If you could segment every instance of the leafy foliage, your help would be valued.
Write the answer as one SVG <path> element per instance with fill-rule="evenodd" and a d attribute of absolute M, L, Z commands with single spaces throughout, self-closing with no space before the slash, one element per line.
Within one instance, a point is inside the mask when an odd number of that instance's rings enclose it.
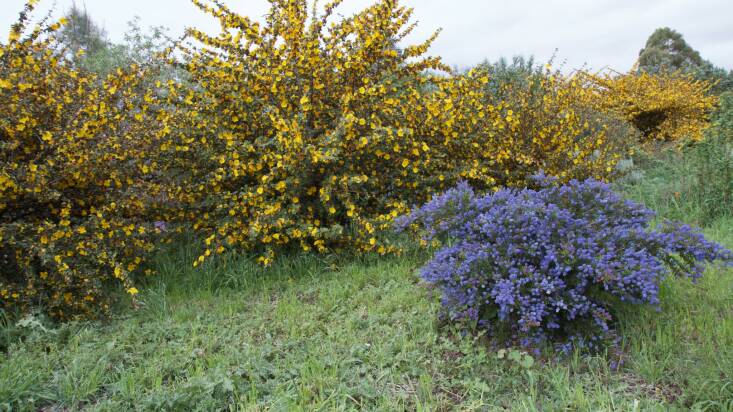
<path fill-rule="evenodd" d="M 396 248 L 376 234 L 413 203 L 425 201 L 433 194 L 464 178 L 481 187 L 520 184 L 541 167 L 565 179 L 590 175 L 602 178 L 610 172 L 614 157 L 604 150 L 603 130 L 596 124 L 587 124 L 572 108 L 573 95 L 582 91 L 578 83 L 571 84 L 559 78 L 548 78 L 527 86 L 539 94 L 523 99 L 518 92 L 513 102 L 499 102 L 485 89 L 490 75 L 481 68 L 462 75 L 438 76 L 425 70 L 447 70 L 437 58 L 424 56 L 434 37 L 421 44 L 402 48 L 396 45 L 415 27 L 408 24 L 413 11 L 394 1 L 383 0 L 350 17 L 333 22 L 331 17 L 339 1 L 328 3 L 323 15 L 310 15 L 305 1 L 274 2 L 264 25 L 238 15 L 218 2 L 195 4 L 219 20 L 224 31 L 216 38 L 192 29 L 189 34 L 198 43 L 181 47 L 193 87 L 177 90 L 177 123 L 176 147 L 192 176 L 186 193 L 198 207 L 189 215 L 196 228 L 206 232 L 208 248 L 199 262 L 214 251 L 229 248 L 261 251 L 260 262 L 269 263 L 276 249 L 294 244 L 306 251 L 345 247 L 388 253 Z M 524 125 L 524 116 L 535 116 L 536 122 Z"/>
<path fill-rule="evenodd" d="M 645 72 L 655 73 L 664 72 L 672 72 L 682 70 L 690 70 L 701 66 L 704 62 L 699 52 L 695 50 L 688 44 L 680 33 L 668 27 L 665 27 L 656 29 L 650 36 L 647 41 L 644 48 L 639 52 L 638 65 L 638 69 Z"/>
<path fill-rule="evenodd" d="M 604 335 L 612 325 L 612 304 L 619 300 L 635 304 L 659 305 L 660 282 L 669 275 L 699 279 L 704 269 L 702 262 L 720 260 L 733 265 L 733 253 L 695 233 L 689 226 L 667 222 L 653 231 L 648 228 L 653 212 L 614 193 L 606 184 L 592 180 L 582 182 L 574 180 L 565 185 L 551 186 L 553 180 L 541 175 L 536 178 L 541 189 L 502 190 L 486 195 L 476 195 L 467 183 L 462 183 L 400 220 L 397 226 L 404 229 L 416 224 L 426 229 L 426 240 L 439 239 L 448 242 L 422 270 L 422 278 L 441 289 L 446 318 L 485 331 L 492 336 L 516 338 L 524 347 L 548 340 L 567 348 L 574 344 L 593 346 L 593 340 Z"/>
<path fill-rule="evenodd" d="M 398 254 L 401 250 L 385 234 L 396 217 L 463 180 L 482 190 L 525 186 L 539 169 L 563 182 L 590 177 L 605 181 L 617 175 L 617 164 L 627 153 L 626 124 L 651 111 L 666 110 L 664 123 L 648 137 L 678 139 L 703 127 L 706 119 L 699 116 L 712 102 L 698 97 L 706 85 L 650 75 L 636 79 L 570 76 L 517 59 L 512 65 L 484 65 L 465 73 L 454 73 L 427 52 L 437 33 L 421 44 L 402 46 L 403 39 L 414 29 L 412 10 L 393 0 L 381 0 L 350 17 L 335 18 L 339 0 L 310 10 L 307 0 L 274 1 L 263 23 L 236 14 L 219 1 L 193 0 L 194 4 L 220 22 L 223 31 L 214 37 L 192 28 L 165 62 L 157 54 L 166 49 L 162 30 L 145 36 L 135 22 L 127 45 L 111 45 L 86 13 L 73 11 L 74 30 L 55 23 L 24 35 L 34 0 L 30 0 L 0 57 L 0 90 L 2 138 L 0 172 L 0 228 L 3 307 L 24 308 L 41 303 L 57 318 L 107 309 L 110 287 L 121 286 L 134 295 L 137 291 L 132 280 L 162 229 L 194 229 L 207 246 L 193 264 L 197 266 L 211 255 L 229 250 L 257 253 L 259 263 L 270 264 L 278 251 L 289 248 L 321 252 L 340 249 Z"/>
<path fill-rule="evenodd" d="M 566 76 L 547 65 L 543 68 L 534 66 L 532 61 L 517 60 L 507 71 L 500 66 L 486 67 L 489 82 L 482 89 L 482 103 L 489 107 L 496 107 L 504 116 L 492 121 L 491 125 L 472 132 L 488 134 L 494 146 L 503 150 L 494 156 L 500 160 L 504 173 L 495 180 L 502 186 L 525 186 L 533 174 L 541 170 L 565 182 L 572 179 L 593 177 L 600 180 L 608 179 L 616 174 L 615 166 L 628 151 L 628 143 L 617 137 L 616 130 L 624 128 L 615 119 L 584 103 L 593 96 L 593 91 L 588 89 L 580 75 Z M 491 77 L 492 72 L 499 80 Z"/>
<path fill-rule="evenodd" d="M 64 58 L 72 60 L 75 66 L 85 70 L 90 71 L 104 77 L 114 72 L 119 68 L 123 69 L 132 65 L 156 66 L 158 77 L 168 80 L 178 75 L 161 57 L 169 46 L 170 40 L 164 27 L 151 27 L 146 30 L 142 28 L 140 18 L 136 17 L 127 23 L 128 29 L 124 36 L 124 43 L 114 43 L 109 40 L 106 33 L 85 9 L 73 4 L 64 17 L 67 22 L 55 35 L 59 43 L 69 54 Z M 144 83 L 150 86 L 158 79 L 146 78 Z"/>
<path fill-rule="evenodd" d="M 152 223 L 145 218 L 160 190 L 150 172 L 154 165 L 149 156 L 156 140 L 155 109 L 149 103 L 153 98 L 138 88 L 139 83 L 147 74 L 135 64 L 101 79 L 90 73 L 77 69 L 65 58 L 66 50 L 60 46 L 54 34 L 66 21 L 38 27 L 26 34 L 26 26 L 34 2 L 29 2 L 11 31 L 8 44 L 0 45 L 0 289 L 2 308 L 21 308 L 42 304 L 51 315 L 61 318 L 107 310 L 109 286 L 120 285 L 133 295 L 137 293 L 129 274 L 139 268 L 148 251 L 152 250 L 151 236 L 155 231 Z"/>
<path fill-rule="evenodd" d="M 709 116 L 717 102 L 717 98 L 708 94 L 713 83 L 695 79 L 693 75 L 680 72 L 652 74 L 644 72 L 639 73 L 617 74 L 607 72 L 599 74 L 584 73 L 583 77 L 587 80 L 589 89 L 596 91 L 590 103 L 600 111 L 613 114 L 630 123 L 642 134 L 642 143 L 659 142 L 686 142 L 703 140 L 705 128 L 709 125 Z"/>
<path fill-rule="evenodd" d="M 695 79 L 709 82 L 713 85 L 710 90 L 713 94 L 718 95 L 727 91 L 733 91 L 733 72 L 716 66 L 708 60 L 703 59 L 698 51 L 694 49 L 688 44 L 680 33 L 668 27 L 658 29 L 649 37 L 645 46 L 640 52 L 636 65 L 636 71 L 654 74 L 665 74 L 677 72 L 682 72 L 692 75 Z"/>
<path fill-rule="evenodd" d="M 724 139 L 728 141 L 733 141 L 733 92 L 729 92 L 721 95 L 719 101 L 719 106 L 713 117 L 711 131 L 712 134 L 720 135 Z"/>
<path fill-rule="evenodd" d="M 75 56 L 81 57 L 83 54 L 92 55 L 105 51 L 110 45 L 106 31 L 95 22 L 89 14 L 85 7 L 81 8 L 73 2 L 71 8 L 66 12 L 65 17 L 67 23 L 60 30 L 58 34 L 60 41 L 66 45 L 71 53 Z"/>

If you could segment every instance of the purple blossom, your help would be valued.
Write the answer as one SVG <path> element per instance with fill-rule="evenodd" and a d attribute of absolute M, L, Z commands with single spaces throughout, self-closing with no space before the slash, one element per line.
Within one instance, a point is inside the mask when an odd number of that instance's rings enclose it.
<path fill-rule="evenodd" d="M 733 253 L 706 239 L 689 226 L 668 221 L 652 229 L 649 222 L 656 216 L 652 211 L 613 192 L 607 184 L 592 180 L 574 181 L 558 187 L 546 176 L 537 176 L 538 189 L 505 189 L 485 195 L 477 195 L 467 183 L 462 183 L 397 221 L 396 228 L 422 227 L 426 240 L 441 239 L 445 245 L 421 271 L 421 278 L 440 287 L 445 316 L 452 320 L 483 328 L 491 335 L 505 334 L 528 346 L 549 340 L 563 349 L 574 346 L 595 347 L 597 339 L 607 335 L 612 325 L 611 307 L 614 300 L 640 304 L 659 305 L 660 282 L 669 275 L 698 279 L 704 271 L 704 263 L 718 260 L 733 265 Z"/>

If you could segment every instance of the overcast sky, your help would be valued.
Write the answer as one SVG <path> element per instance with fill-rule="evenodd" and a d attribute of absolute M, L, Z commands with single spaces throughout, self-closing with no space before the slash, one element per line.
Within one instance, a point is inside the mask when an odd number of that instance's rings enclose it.
<path fill-rule="evenodd" d="M 733 70 L 733 0 L 414 0 L 403 0 L 404 4 L 415 7 L 415 18 L 420 23 L 412 38 L 416 41 L 427 36 L 438 28 L 444 29 L 430 53 L 442 56 L 447 64 L 463 68 L 487 59 L 494 60 L 502 56 L 535 55 L 541 62 L 549 59 L 557 49 L 557 62 L 566 61 L 565 70 L 579 68 L 584 64 L 593 69 L 609 67 L 621 71 L 629 69 L 650 33 L 658 27 L 669 26 L 681 32 L 689 43 L 707 59 L 720 66 Z M 121 40 L 127 28 L 126 22 L 139 15 L 144 26 L 161 25 L 171 28 L 171 34 L 178 37 L 186 26 L 194 26 L 212 33 L 217 33 L 217 23 L 194 7 L 189 0 L 75 0 L 78 5 L 84 4 L 89 12 L 108 32 L 112 40 Z M 261 18 L 268 9 L 267 0 L 224 0 L 236 11 L 254 18 Z M 0 27 L 6 32 L 25 0 L 0 0 Z M 73 0 L 40 0 L 38 17 L 55 4 L 56 14 L 68 8 Z M 348 14 L 372 2 L 369 0 L 345 0 L 340 14 Z"/>

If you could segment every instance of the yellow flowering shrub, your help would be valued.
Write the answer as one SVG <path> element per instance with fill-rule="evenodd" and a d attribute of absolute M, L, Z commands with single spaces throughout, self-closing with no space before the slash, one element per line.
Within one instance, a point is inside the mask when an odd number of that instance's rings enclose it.
<path fill-rule="evenodd" d="M 133 295 L 137 292 L 130 277 L 152 246 L 150 236 L 155 230 L 144 217 L 159 189 L 152 174 L 156 165 L 147 157 L 157 138 L 151 119 L 154 115 L 146 103 L 152 97 L 140 90 L 137 83 L 145 76 L 139 67 L 131 67 L 102 79 L 74 68 L 53 35 L 65 21 L 28 30 L 27 25 L 35 1 L 29 1 L 11 30 L 6 44 L 0 43 L 0 308 L 26 309 L 30 306 L 42 305 L 52 316 L 63 318 L 90 314 L 108 309 L 107 293 L 110 285 L 119 285 Z"/>
<path fill-rule="evenodd" d="M 258 251 L 260 263 L 269 263 L 276 249 L 293 244 L 307 251 L 343 247 L 387 253 L 396 249 L 377 234 L 397 216 L 461 179 L 486 188 L 520 183 L 540 169 L 563 178 L 607 175 L 613 166 L 602 127 L 588 120 L 572 107 L 574 95 L 583 91 L 579 84 L 551 77 L 531 86 L 532 96 L 518 90 L 510 102 L 494 101 L 484 89 L 489 77 L 479 70 L 463 75 L 452 74 L 437 58 L 424 56 L 434 37 L 421 44 L 399 48 L 398 43 L 412 30 L 411 11 L 393 0 L 383 0 L 344 20 L 331 18 L 340 1 L 330 1 L 321 14 L 310 14 L 307 1 L 275 1 L 263 24 L 237 14 L 218 1 L 193 0 L 196 5 L 219 21 L 223 31 L 215 38 L 193 28 L 189 32 L 191 41 L 180 47 L 192 86 L 170 86 L 175 121 L 170 148 L 190 179 L 180 195 L 193 203 L 184 217 L 205 234 L 207 248 L 196 264 L 212 254 L 231 248 Z"/>
<path fill-rule="evenodd" d="M 412 11 L 395 0 L 380 0 L 349 18 L 333 17 L 340 0 L 312 9 L 305 0 L 271 1 L 271 9 L 262 23 L 234 13 L 219 1 L 192 0 L 200 9 L 219 21 L 223 30 L 215 37 L 192 28 L 170 59 L 178 80 L 159 80 L 152 68 L 126 67 L 102 79 L 75 66 L 55 35 L 62 22 L 30 30 L 26 28 L 34 0 L 28 3 L 6 44 L 0 44 L 0 292 L 3 308 L 26 308 L 39 303 L 59 319 L 108 310 L 111 289 L 121 288 L 134 297 L 139 292 L 133 280 L 165 225 L 180 230 L 188 225 L 200 235 L 206 247 L 194 265 L 228 249 L 257 253 L 260 264 L 269 264 L 277 251 L 289 248 L 321 252 L 336 249 L 395 253 L 400 251 L 384 233 L 396 218 L 463 179 L 484 190 L 527 184 L 528 177 L 541 170 L 563 182 L 575 178 L 608 179 L 623 153 L 623 143 L 609 137 L 606 110 L 617 107 L 594 104 L 608 91 L 578 76 L 567 77 L 549 70 L 497 91 L 490 85 L 489 72 L 483 67 L 459 75 L 443 65 L 439 58 L 425 55 L 435 35 L 420 44 L 403 47 L 400 42 L 413 30 Z"/>
<path fill-rule="evenodd" d="M 500 86 L 500 90 L 483 87 L 480 103 L 485 108 L 492 108 L 489 122 L 473 132 L 488 140 L 481 152 L 483 156 L 494 160 L 496 173 L 495 180 L 500 186 L 522 186 L 528 183 L 526 178 L 542 170 L 548 175 L 555 176 L 563 183 L 573 179 L 583 179 L 591 177 L 604 181 L 613 175 L 616 164 L 625 153 L 625 144 L 607 133 L 612 124 L 603 113 L 590 109 L 584 104 L 589 94 L 582 80 L 576 76 L 566 76 L 547 65 L 544 69 L 530 73 L 522 82 L 508 82 Z M 485 74 L 480 71 L 468 74 L 485 78 Z"/>
<path fill-rule="evenodd" d="M 642 143 L 699 141 L 703 139 L 703 132 L 709 124 L 709 115 L 717 103 L 717 98 L 709 93 L 714 84 L 709 82 L 695 79 L 692 75 L 679 72 L 651 74 L 645 72 L 621 74 L 607 72 L 603 73 L 583 73 L 587 86 L 593 93 L 590 103 L 599 110 L 612 114 L 631 123 L 642 134 Z"/>

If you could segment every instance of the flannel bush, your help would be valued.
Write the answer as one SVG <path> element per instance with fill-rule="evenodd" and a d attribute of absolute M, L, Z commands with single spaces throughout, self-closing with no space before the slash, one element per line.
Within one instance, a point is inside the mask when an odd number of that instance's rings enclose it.
<path fill-rule="evenodd" d="M 426 54 L 435 36 L 418 45 L 403 45 L 401 40 L 412 31 L 412 11 L 395 0 L 381 0 L 344 19 L 334 19 L 340 1 L 332 1 L 312 10 L 307 1 L 295 0 L 271 2 L 269 15 L 262 23 L 238 14 L 219 1 L 194 0 L 197 6 L 220 22 L 223 31 L 215 37 L 190 28 L 188 41 L 178 45 L 190 83 L 170 92 L 174 118 L 170 150 L 188 176 L 182 191 L 192 202 L 184 217 L 206 240 L 206 249 L 196 262 L 228 249 L 257 251 L 260 263 L 269 264 L 276 252 L 288 246 L 323 252 L 340 249 L 389 253 L 397 248 L 379 234 L 391 227 L 394 218 L 406 212 L 410 203 L 419 203 L 465 179 L 478 187 L 520 185 L 541 168 L 565 180 L 576 177 L 608 177 L 619 156 L 607 143 L 603 126 L 578 114 L 573 104 L 583 91 L 582 84 L 555 77 L 538 81 L 536 95 L 506 103 L 494 100 L 485 88 L 490 74 L 481 68 L 465 74 L 452 73 L 438 58 Z M 529 113 L 535 122 L 523 128 Z"/>
<path fill-rule="evenodd" d="M 709 93 L 715 84 L 709 81 L 695 79 L 693 75 L 679 72 L 651 74 L 645 72 L 620 74 L 614 72 L 594 73 L 581 72 L 580 77 L 586 79 L 588 105 L 601 112 L 610 114 L 626 121 L 640 132 L 642 144 L 665 142 L 675 142 L 679 144 L 703 139 L 705 130 L 709 125 L 709 117 L 719 99 Z"/>
<path fill-rule="evenodd" d="M 11 29 L 7 44 L 0 43 L 0 309 L 27 311 L 40 306 L 57 319 L 105 313 L 109 307 L 110 290 L 121 288 L 134 296 L 137 292 L 131 273 L 139 271 L 146 256 L 153 249 L 155 231 L 151 210 L 161 193 L 156 172 L 159 166 L 154 156 L 160 137 L 152 91 L 144 91 L 140 83 L 151 73 L 134 64 L 101 77 L 77 67 L 68 58 L 68 53 L 56 36 L 66 19 L 32 28 L 30 21 L 35 2 L 29 1 Z"/>
<path fill-rule="evenodd" d="M 565 185 L 553 185 L 553 179 L 537 176 L 540 189 L 504 190 L 479 196 L 464 182 L 397 221 L 398 228 L 424 227 L 427 239 L 440 239 L 445 244 L 422 270 L 422 278 L 440 288 L 446 317 L 451 320 L 486 331 L 490 335 L 508 337 L 527 347 L 547 340 L 561 345 L 581 341 L 588 342 L 605 336 L 612 324 L 612 304 L 618 300 L 638 304 L 659 305 L 660 281 L 671 275 L 695 279 L 703 275 L 704 263 L 719 260 L 733 264 L 733 254 L 682 224 L 667 222 L 653 229 L 649 227 L 654 213 L 641 205 L 624 199 L 612 191 L 607 184 L 593 180 L 580 181 L 574 180 Z"/>

